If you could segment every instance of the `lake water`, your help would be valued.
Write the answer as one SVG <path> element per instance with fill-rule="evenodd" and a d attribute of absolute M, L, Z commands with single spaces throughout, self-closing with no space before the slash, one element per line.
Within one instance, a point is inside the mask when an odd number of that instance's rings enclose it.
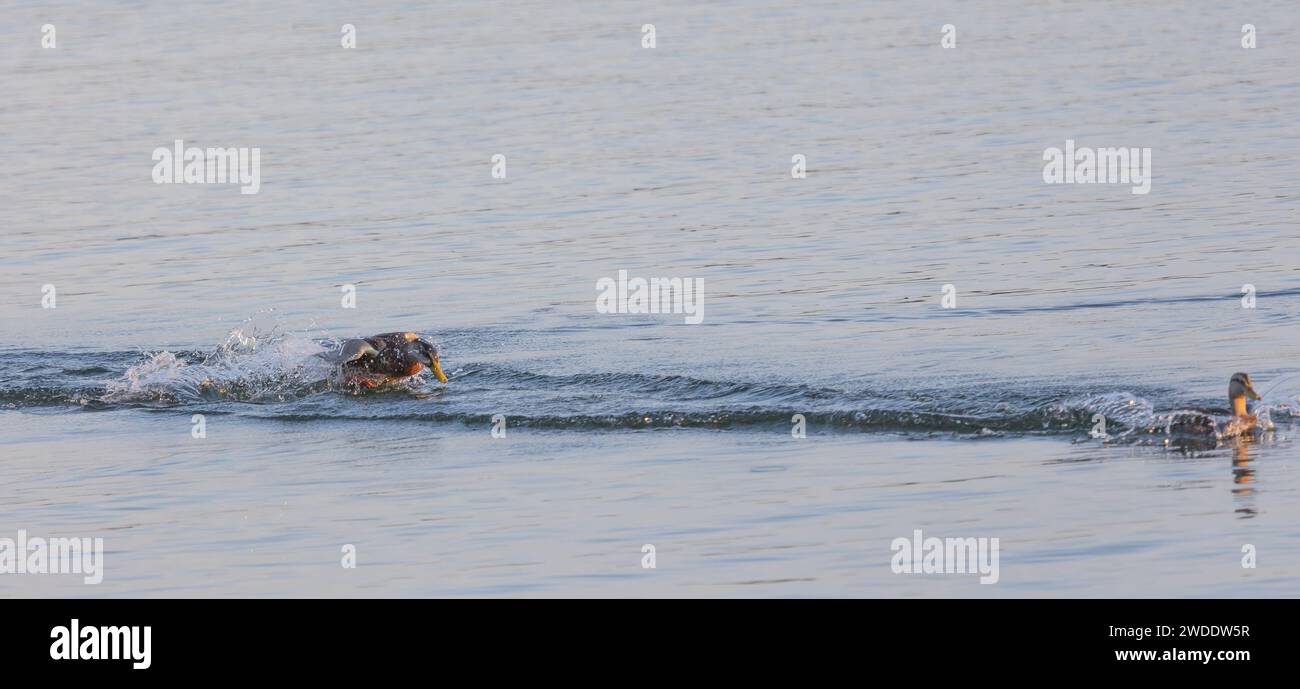
<path fill-rule="evenodd" d="M 1184 4 L 852 3 L 392 3 L 362 12 L 343 2 L 231 3 L 199 9 L 160 3 L 46 2 L 0 7 L 0 147 L 7 171 L 0 181 L 0 535 L 103 537 L 104 582 L 88 587 L 76 576 L 0 575 L 0 596 L 1294 596 L 1300 593 L 1300 331 L 1300 231 L 1300 73 L 1293 48 L 1300 25 L 1293 3 Z M 316 353 L 342 338 L 413 329 L 437 340 L 450 378 L 359 395 L 335 388 Z M 1144 196 L 1124 184 L 1044 184 L 1043 152 L 1070 139 L 1082 146 L 1151 148 L 1153 182 Z M 179 139 L 199 147 L 260 147 L 260 193 L 225 184 L 154 184 L 152 152 Z M 595 284 L 620 272 L 703 280 L 705 317 L 598 313 Z M 894 574 L 891 541 L 924 536 L 1000 539 L 1000 576 Z M 1252 374 L 1266 432 L 1230 433 L 1226 393 L 1232 372 Z M 356 49 L 340 46 L 341 25 L 355 25 Z M 1242 24 L 1256 26 L 1257 48 L 1242 48 Z M 956 26 L 956 48 L 941 48 L 942 25 Z M 41 48 L 44 23 L 56 26 L 57 47 Z M 807 178 L 792 178 L 792 156 L 806 157 Z M 643 24 L 655 25 L 655 48 L 642 48 Z M 506 178 L 492 177 L 495 154 L 507 158 Z M 794 414 L 804 415 L 807 437 L 792 437 Z M 356 568 L 342 567 L 344 545 L 355 547 Z M 1100 414 L 1110 440 L 1090 437 Z"/>

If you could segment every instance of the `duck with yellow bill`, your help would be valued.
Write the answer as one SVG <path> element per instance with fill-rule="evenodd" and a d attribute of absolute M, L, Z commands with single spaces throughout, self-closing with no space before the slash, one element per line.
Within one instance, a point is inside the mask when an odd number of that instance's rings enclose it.
<path fill-rule="evenodd" d="M 1248 412 L 1247 399 L 1260 401 L 1261 397 L 1254 389 L 1249 374 L 1242 372 L 1232 374 L 1228 389 L 1228 394 L 1231 411 L 1234 417 L 1250 424 L 1256 423 L 1256 416 Z"/>
<path fill-rule="evenodd" d="M 438 350 L 435 345 L 413 332 L 393 332 L 344 341 L 337 351 L 321 353 L 321 357 L 337 365 L 345 383 L 371 388 L 408 379 L 428 368 L 441 384 L 449 381 L 442 369 Z"/>

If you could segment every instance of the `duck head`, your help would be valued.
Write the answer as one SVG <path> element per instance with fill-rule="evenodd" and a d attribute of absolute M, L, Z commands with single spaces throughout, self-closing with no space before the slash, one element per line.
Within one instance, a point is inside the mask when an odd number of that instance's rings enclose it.
<path fill-rule="evenodd" d="M 414 358 L 429 369 L 440 383 L 447 383 L 448 379 L 441 367 L 438 351 L 435 345 L 421 338 L 415 338 L 411 342 Z"/>
<path fill-rule="evenodd" d="M 1240 416 L 1247 416 L 1246 399 L 1258 400 L 1262 399 L 1254 389 L 1248 373 L 1240 372 L 1233 374 L 1230 380 L 1228 392 L 1230 405 L 1235 415 Z"/>

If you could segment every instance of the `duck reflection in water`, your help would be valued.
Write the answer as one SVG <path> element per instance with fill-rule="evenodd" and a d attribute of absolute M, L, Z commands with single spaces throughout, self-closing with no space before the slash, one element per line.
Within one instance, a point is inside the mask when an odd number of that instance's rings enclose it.
<path fill-rule="evenodd" d="M 1235 501 L 1239 503 L 1235 512 L 1245 518 L 1253 517 L 1256 513 L 1254 502 L 1254 495 L 1255 491 L 1253 485 L 1256 475 L 1256 470 L 1251 465 L 1252 459 L 1251 454 L 1252 448 L 1257 441 L 1253 436 L 1242 436 L 1237 438 L 1232 450 L 1232 472 L 1234 485 L 1232 492 Z"/>

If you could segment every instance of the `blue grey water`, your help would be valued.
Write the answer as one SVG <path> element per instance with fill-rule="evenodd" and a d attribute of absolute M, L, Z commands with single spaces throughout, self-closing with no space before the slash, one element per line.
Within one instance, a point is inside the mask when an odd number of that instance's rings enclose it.
<path fill-rule="evenodd" d="M 0 596 L 1294 596 L 1300 593 L 1300 419 L 1299 271 L 1300 17 L 1292 3 L 771 2 L 702 3 L 339 3 L 6 2 L 0 9 L 0 229 L 0 535 L 104 537 L 104 582 L 92 587 L 69 575 L 0 574 Z M 313 353 L 341 338 L 402 329 L 436 337 L 450 381 L 362 394 L 332 388 Z M 261 193 L 243 196 L 236 185 L 153 184 L 151 152 L 179 139 L 196 146 L 261 147 Z M 1151 147 L 1154 182 L 1147 196 L 1115 184 L 1045 185 L 1042 152 L 1070 139 L 1087 146 Z M 702 278 L 706 318 L 597 313 L 595 283 L 624 269 L 632 275 Z M 1000 539 L 1000 576 L 894 574 L 891 541 L 920 529 L 926 536 Z M 1171 420 L 1194 417 L 1227 427 L 1227 378 L 1249 371 L 1267 431 L 1186 439 Z M 1096 413 L 1107 418 L 1109 441 L 1090 437 Z M 341 25 L 356 26 L 356 49 L 340 46 Z M 956 48 L 940 47 L 942 25 L 956 26 Z M 792 155 L 806 156 L 807 178 L 792 178 Z M 43 24 L 56 26 L 56 48 L 41 48 Z M 506 179 L 492 178 L 493 155 L 507 156 Z M 343 285 L 356 285 L 356 309 L 342 308 Z M 1245 23 L 1256 26 L 1257 48 L 1242 48 Z M 792 437 L 793 415 L 805 415 L 807 438 Z M 956 309 L 940 305 L 944 284 L 956 288 Z M 642 48 L 643 24 L 655 25 L 655 48 Z M 344 544 L 356 547 L 356 568 L 342 567 Z M 505 416 L 505 438 L 491 436 L 492 416 Z M 644 544 L 655 546 L 655 568 L 642 568 Z M 1256 308 L 1243 308 L 1244 284 L 1255 286 Z M 55 286 L 55 308 L 41 308 L 45 285 Z"/>

